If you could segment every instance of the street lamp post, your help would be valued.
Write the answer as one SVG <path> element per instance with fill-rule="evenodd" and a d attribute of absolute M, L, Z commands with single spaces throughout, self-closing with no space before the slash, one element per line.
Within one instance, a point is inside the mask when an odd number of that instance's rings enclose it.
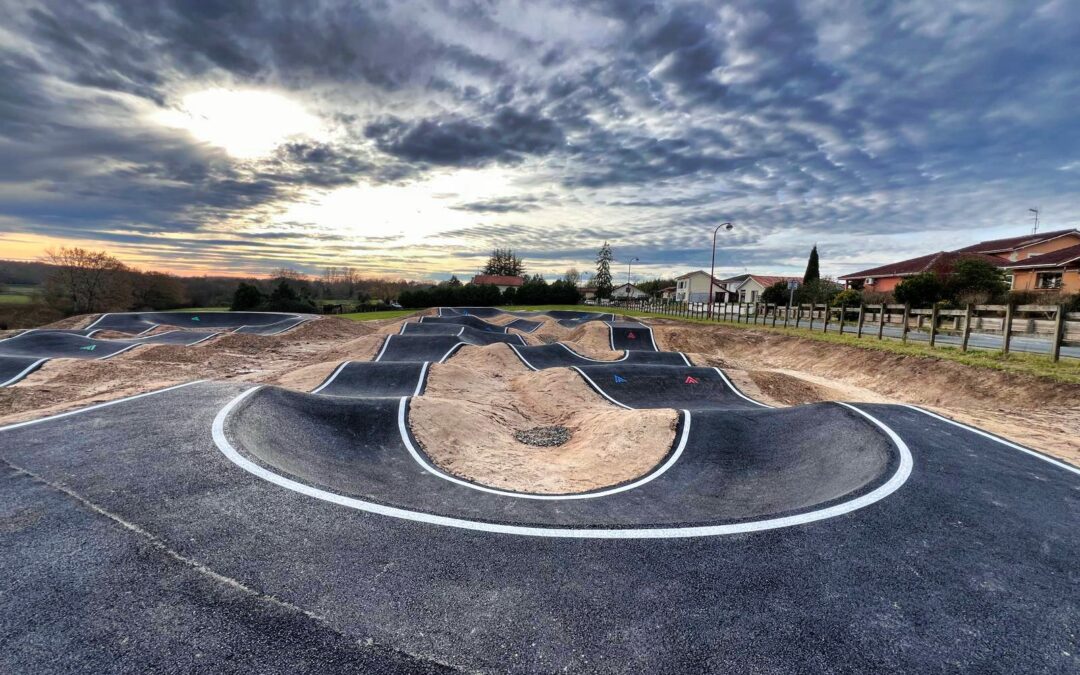
<path fill-rule="evenodd" d="M 710 321 L 713 317 L 713 309 L 715 297 L 713 291 L 715 263 L 716 238 L 721 227 L 727 231 L 733 230 L 733 224 L 730 222 L 724 222 L 717 226 L 714 230 L 712 249 L 712 258 L 710 268 L 709 293 L 708 292 L 709 301 L 708 318 Z"/>
<path fill-rule="evenodd" d="M 626 293 L 626 297 L 627 303 L 629 303 L 630 295 L 631 271 L 631 266 L 633 262 L 640 262 L 639 258 L 635 257 L 628 261 L 627 284 Z"/>

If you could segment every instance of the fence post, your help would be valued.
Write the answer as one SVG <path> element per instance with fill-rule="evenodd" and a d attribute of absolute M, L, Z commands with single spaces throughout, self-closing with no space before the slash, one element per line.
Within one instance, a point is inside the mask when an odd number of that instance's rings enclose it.
<path fill-rule="evenodd" d="M 903 321 L 902 332 L 902 340 L 905 344 L 908 338 L 910 310 L 910 303 L 905 303 L 904 305 L 902 321 Z"/>
<path fill-rule="evenodd" d="M 802 304 L 801 302 L 796 305 L 795 324 L 795 329 L 799 328 L 801 318 Z"/>
<path fill-rule="evenodd" d="M 778 311 L 779 311 L 779 307 L 778 303 L 773 304 L 772 327 L 776 327 Z"/>
<path fill-rule="evenodd" d="M 937 326 L 939 318 L 939 308 L 936 302 L 932 308 L 930 333 L 929 342 L 930 347 L 933 348 L 935 345 L 937 330 Z"/>
<path fill-rule="evenodd" d="M 842 304 L 840 308 L 839 321 L 839 334 L 843 335 L 844 331 L 845 324 L 846 318 L 846 304 Z"/>
<path fill-rule="evenodd" d="M 865 306 L 861 301 L 858 310 L 858 316 L 857 339 L 862 337 L 865 318 Z"/>
<path fill-rule="evenodd" d="M 784 323 L 783 327 L 787 329 L 788 325 L 790 312 L 790 304 L 785 305 Z"/>
<path fill-rule="evenodd" d="M 1011 302 L 1006 305 L 1006 312 L 1003 325 L 1003 354 L 1008 354 L 1010 350 L 1010 345 L 1012 334 L 1012 321 L 1014 306 Z"/>
<path fill-rule="evenodd" d="M 878 324 L 877 337 L 879 340 L 883 339 L 883 332 L 885 323 L 886 303 L 882 301 L 880 308 L 878 320 Z"/>
<path fill-rule="evenodd" d="M 823 325 L 822 332 L 827 334 L 829 324 L 831 317 L 831 312 L 828 304 L 825 303 L 823 313 Z"/>
<path fill-rule="evenodd" d="M 971 332 L 971 327 L 974 305 L 969 302 L 966 307 L 964 322 L 963 336 L 962 339 L 962 352 L 966 352 L 968 349 L 969 340 Z"/>
<path fill-rule="evenodd" d="M 1066 308 L 1064 304 L 1058 304 L 1055 323 L 1054 336 L 1051 353 L 1052 361 L 1057 362 L 1060 358 L 1060 353 L 1065 331 L 1065 318 Z"/>

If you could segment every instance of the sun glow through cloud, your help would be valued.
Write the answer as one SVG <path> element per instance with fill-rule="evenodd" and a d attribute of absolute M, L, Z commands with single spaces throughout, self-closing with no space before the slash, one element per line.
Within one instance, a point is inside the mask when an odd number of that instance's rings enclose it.
<path fill-rule="evenodd" d="M 269 155 L 275 148 L 291 138 L 305 137 L 316 138 L 326 135 L 318 118 L 307 112 L 304 107 L 280 94 L 265 91 L 247 90 L 209 89 L 184 95 L 178 108 L 162 112 L 157 115 L 157 121 L 163 125 L 186 130 L 198 140 L 220 147 L 235 158 L 250 159 Z"/>

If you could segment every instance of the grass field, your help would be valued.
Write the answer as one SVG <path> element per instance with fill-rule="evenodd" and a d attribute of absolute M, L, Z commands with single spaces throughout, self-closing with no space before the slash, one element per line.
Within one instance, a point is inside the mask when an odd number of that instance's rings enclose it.
<path fill-rule="evenodd" d="M 413 314 L 422 310 L 408 309 L 390 310 L 370 312 L 352 313 L 343 314 L 335 316 L 355 321 L 364 321 L 399 318 Z"/>
<path fill-rule="evenodd" d="M 0 293 L 0 304 L 7 305 L 17 305 L 28 304 L 32 302 L 33 296 L 25 294 L 11 293 Z"/>

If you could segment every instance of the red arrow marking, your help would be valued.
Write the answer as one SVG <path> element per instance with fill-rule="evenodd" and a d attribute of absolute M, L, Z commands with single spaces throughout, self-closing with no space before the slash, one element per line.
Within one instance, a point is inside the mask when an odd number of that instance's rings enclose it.
<path fill-rule="evenodd" d="M 687 377 L 684 383 L 687 384 L 698 384 L 699 380 L 691 376 L 687 376 Z"/>
<path fill-rule="evenodd" d="M 631 332 L 630 331 L 627 335 L 628 339 L 636 339 L 636 337 L 635 333 Z"/>

